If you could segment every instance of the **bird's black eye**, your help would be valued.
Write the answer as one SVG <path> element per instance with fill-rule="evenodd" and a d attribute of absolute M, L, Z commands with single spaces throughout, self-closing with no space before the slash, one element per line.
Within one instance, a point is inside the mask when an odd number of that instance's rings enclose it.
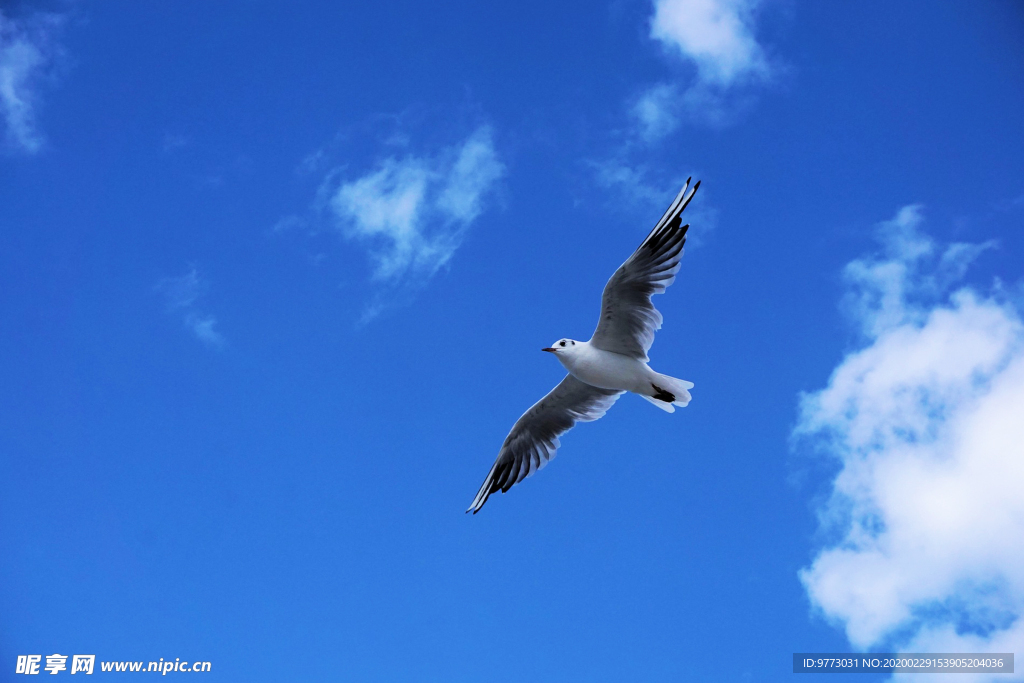
<path fill-rule="evenodd" d="M 573 341 L 572 340 L 571 345 L 575 345 L 575 342 Z"/>
<path fill-rule="evenodd" d="M 560 344 L 560 346 L 564 347 L 565 345 L 565 341 L 561 341 Z"/>

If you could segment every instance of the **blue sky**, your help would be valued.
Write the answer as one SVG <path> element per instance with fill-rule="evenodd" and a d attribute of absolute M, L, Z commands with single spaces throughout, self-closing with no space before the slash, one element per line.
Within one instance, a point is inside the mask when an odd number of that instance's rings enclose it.
<path fill-rule="evenodd" d="M 579 3 L 385 2 L 368 3 L 2 3 L 0 11 L 0 479 L 0 679 L 8 680 L 19 654 L 94 653 L 98 660 L 211 660 L 210 681 L 568 681 L 789 680 L 793 651 L 1024 651 L 1024 433 L 1024 279 L 1024 11 L 1017 2 L 808 3 L 736 0 Z M 703 183 L 688 213 L 692 234 L 676 283 L 654 302 L 666 317 L 650 355 L 656 369 L 695 382 L 692 404 L 671 416 L 627 395 L 602 420 L 574 428 L 549 466 L 472 516 L 463 514 L 513 421 L 565 374 L 540 348 L 561 337 L 588 338 L 596 322 L 600 290 L 691 174 Z"/>

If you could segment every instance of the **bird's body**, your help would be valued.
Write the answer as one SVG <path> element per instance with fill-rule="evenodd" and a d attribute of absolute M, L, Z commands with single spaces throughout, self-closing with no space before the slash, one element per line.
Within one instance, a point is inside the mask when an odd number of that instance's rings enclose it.
<path fill-rule="evenodd" d="M 593 346 L 588 342 L 578 342 L 563 351 L 555 351 L 555 355 L 568 372 L 583 382 L 596 387 L 643 394 L 653 373 L 647 365 L 640 360 L 620 354 L 602 350 Z"/>
<path fill-rule="evenodd" d="M 587 342 L 571 341 L 566 347 L 552 347 L 557 358 L 570 374 L 586 384 L 603 389 L 633 392 L 651 401 L 668 412 L 674 412 L 673 405 L 685 406 L 690 400 L 688 389 L 692 387 L 691 383 L 656 373 L 645 361 L 618 353 L 603 350 Z"/>
<path fill-rule="evenodd" d="M 521 416 L 505 440 L 497 458 L 467 512 L 477 513 L 491 494 L 499 490 L 503 492 L 540 469 L 553 457 L 560 444 L 559 437 L 579 422 L 599 419 L 624 392 L 635 393 L 667 412 L 674 412 L 674 406 L 686 406 L 691 399 L 692 383 L 655 372 L 649 365 L 647 353 L 663 319 L 650 300 L 651 295 L 663 292 L 673 281 L 679 268 L 688 225 L 681 224 L 681 215 L 700 185 L 699 180 L 687 196 L 688 180 L 669 208 L 630 258 L 615 271 L 603 291 L 600 323 L 588 342 L 563 339 L 543 350 L 554 354 L 570 373 L 556 387 Z"/>

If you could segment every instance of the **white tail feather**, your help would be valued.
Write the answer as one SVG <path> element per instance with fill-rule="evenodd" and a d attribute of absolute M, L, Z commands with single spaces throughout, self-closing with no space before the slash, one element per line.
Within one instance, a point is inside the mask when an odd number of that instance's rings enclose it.
<path fill-rule="evenodd" d="M 670 403 L 675 406 L 684 407 L 691 401 L 691 396 L 688 390 L 694 387 L 693 383 L 668 376 L 663 374 L 655 373 L 656 377 L 655 382 L 659 388 L 672 394 L 676 399 Z M 663 404 L 668 402 L 651 399 L 658 404 Z"/>

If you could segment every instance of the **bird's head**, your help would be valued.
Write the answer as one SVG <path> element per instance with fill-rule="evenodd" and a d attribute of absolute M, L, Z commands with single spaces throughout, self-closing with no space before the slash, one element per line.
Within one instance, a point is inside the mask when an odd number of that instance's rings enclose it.
<path fill-rule="evenodd" d="M 554 343 L 551 347 L 543 348 L 542 351 L 550 352 L 559 355 L 571 355 L 578 347 L 578 342 L 570 339 L 563 338 Z"/>

